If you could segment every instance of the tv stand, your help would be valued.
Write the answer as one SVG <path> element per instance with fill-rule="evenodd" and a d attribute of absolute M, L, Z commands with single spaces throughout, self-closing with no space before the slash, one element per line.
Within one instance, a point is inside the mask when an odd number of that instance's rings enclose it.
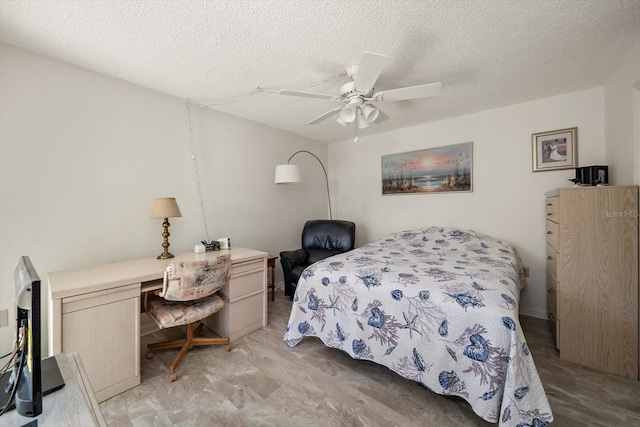
<path fill-rule="evenodd" d="M 67 425 L 82 426 L 107 426 L 104 418 L 93 392 L 81 361 L 77 353 L 57 354 L 55 358 L 65 383 L 64 387 L 43 397 L 43 410 L 39 416 L 32 418 L 21 416 L 14 409 L 5 413 L 0 420 L 2 425 L 13 425 L 20 426 L 33 424 L 39 427 Z"/>

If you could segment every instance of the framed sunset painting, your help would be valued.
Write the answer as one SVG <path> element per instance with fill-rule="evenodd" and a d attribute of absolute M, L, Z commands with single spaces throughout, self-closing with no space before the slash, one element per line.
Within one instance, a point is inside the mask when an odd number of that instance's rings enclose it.
<path fill-rule="evenodd" d="M 382 156 L 382 195 L 397 194 L 417 194 L 451 192 L 472 192 L 472 142 Z"/>

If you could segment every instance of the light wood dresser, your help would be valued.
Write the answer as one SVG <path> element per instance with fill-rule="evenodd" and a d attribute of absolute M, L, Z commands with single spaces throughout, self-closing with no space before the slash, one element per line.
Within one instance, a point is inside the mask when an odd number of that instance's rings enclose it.
<path fill-rule="evenodd" d="M 546 193 L 547 291 L 547 309 L 552 329 L 561 358 L 593 368 L 635 379 L 639 376 L 638 279 L 638 186 L 606 186 L 602 187 L 576 187 L 564 189 L 556 189 Z"/>
<path fill-rule="evenodd" d="M 168 265 L 173 262 L 210 259 L 226 253 L 231 254 L 231 274 L 229 283 L 220 292 L 226 306 L 212 319 L 208 319 L 205 323 L 221 336 L 229 336 L 232 341 L 267 324 L 266 252 L 243 248 L 235 248 L 213 252 L 179 254 L 171 259 L 161 260 L 150 258 L 49 273 L 49 353 L 76 352 L 80 354 L 98 403 L 140 384 L 140 341 L 141 293 L 163 287 L 161 279 Z"/>

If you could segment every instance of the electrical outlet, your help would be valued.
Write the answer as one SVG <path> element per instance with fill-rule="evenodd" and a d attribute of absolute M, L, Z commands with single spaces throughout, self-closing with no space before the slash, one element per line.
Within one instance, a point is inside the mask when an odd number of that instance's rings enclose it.
<path fill-rule="evenodd" d="M 523 271 L 525 278 L 528 278 L 530 274 L 530 272 L 529 267 L 523 267 Z"/>
<path fill-rule="evenodd" d="M 8 325 L 8 310 L 1 310 L 0 313 L 0 327 L 7 327 Z"/>

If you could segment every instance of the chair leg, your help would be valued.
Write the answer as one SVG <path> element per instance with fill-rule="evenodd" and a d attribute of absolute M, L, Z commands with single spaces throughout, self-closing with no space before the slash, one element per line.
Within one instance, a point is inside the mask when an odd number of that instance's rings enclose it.
<path fill-rule="evenodd" d="M 171 373 L 169 378 L 172 382 L 177 379 L 177 375 L 176 371 L 177 367 L 187 352 L 189 350 L 195 346 L 200 346 L 218 344 L 224 344 L 227 352 L 231 350 L 230 341 L 228 337 L 200 337 L 203 333 L 204 324 L 201 323 L 194 331 L 194 324 L 188 324 L 186 327 L 186 338 L 181 340 L 176 340 L 159 343 L 149 344 L 148 349 L 147 358 L 153 358 L 153 351 L 174 348 L 180 348 L 180 351 L 170 366 Z"/>
<path fill-rule="evenodd" d="M 191 347 L 191 342 L 187 340 L 183 346 L 174 360 L 170 366 L 171 373 L 170 375 L 170 379 L 173 383 L 177 378 L 176 370 L 178 365 L 181 361 L 184 356 Z"/>
<path fill-rule="evenodd" d="M 194 332 L 194 336 L 198 336 L 199 337 L 203 335 L 204 331 L 204 323 L 200 323 L 197 328 L 196 328 Z"/>

